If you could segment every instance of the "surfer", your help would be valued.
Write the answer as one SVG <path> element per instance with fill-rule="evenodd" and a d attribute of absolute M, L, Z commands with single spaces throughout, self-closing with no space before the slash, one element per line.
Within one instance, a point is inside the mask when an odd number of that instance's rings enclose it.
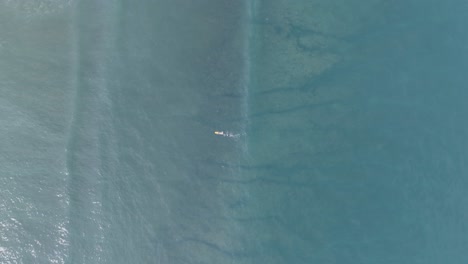
<path fill-rule="evenodd" d="M 233 134 L 229 132 L 225 131 L 227 132 L 223 131 L 214 131 L 214 134 L 217 135 L 227 137 L 236 138 L 240 136 L 239 134 Z"/>

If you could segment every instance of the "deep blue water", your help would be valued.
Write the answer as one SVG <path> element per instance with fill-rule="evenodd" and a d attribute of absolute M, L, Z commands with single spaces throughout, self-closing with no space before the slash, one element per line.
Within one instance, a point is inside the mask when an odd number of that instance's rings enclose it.
<path fill-rule="evenodd" d="M 379 0 L 251 1 L 205 0 L 101 1 L 20 0 L 0 2 L 0 159 L 0 263 L 389 263 L 466 263 L 468 228 L 466 224 L 468 144 L 466 72 L 468 64 L 467 4 L 463 1 L 408 0 L 388 1 Z M 215 130 L 231 136 L 215 135 Z"/>

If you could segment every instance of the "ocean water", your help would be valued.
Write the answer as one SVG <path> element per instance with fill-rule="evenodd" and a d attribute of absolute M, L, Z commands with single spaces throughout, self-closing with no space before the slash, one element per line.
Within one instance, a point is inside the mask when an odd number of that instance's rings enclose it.
<path fill-rule="evenodd" d="M 237 263 L 465 263 L 468 245 L 467 206 L 468 144 L 466 70 L 468 65 L 467 2 L 460 0 L 437 1 L 433 0 L 322 0 L 300 1 L 156 0 L 150 1 L 0 0 L 0 243 L 0 263 Z"/>

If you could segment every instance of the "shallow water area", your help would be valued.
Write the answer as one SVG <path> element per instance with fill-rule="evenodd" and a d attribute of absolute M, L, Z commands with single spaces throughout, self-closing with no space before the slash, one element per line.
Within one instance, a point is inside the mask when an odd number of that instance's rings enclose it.
<path fill-rule="evenodd" d="M 256 186 L 249 187 L 256 196 L 250 210 L 268 219 L 252 226 L 252 230 L 261 230 L 263 236 L 257 236 L 262 253 L 256 263 L 342 263 L 438 263 L 447 259 L 457 262 L 463 261 L 462 245 L 466 246 L 465 225 L 458 220 L 467 202 L 463 197 L 465 167 L 466 127 L 463 117 L 468 111 L 461 98 L 465 98 L 463 72 L 467 65 L 464 46 L 468 40 L 463 30 L 465 4 L 461 1 L 392 1 L 300 1 L 259 1 L 255 19 L 253 79 L 250 89 L 248 143 L 250 157 L 244 169 Z"/>

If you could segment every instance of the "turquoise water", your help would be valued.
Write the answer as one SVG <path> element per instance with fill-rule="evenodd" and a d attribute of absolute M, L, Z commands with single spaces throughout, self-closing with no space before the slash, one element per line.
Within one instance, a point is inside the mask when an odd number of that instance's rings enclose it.
<path fill-rule="evenodd" d="M 0 136 L 0 263 L 418 263 L 465 263 L 468 232 L 465 222 L 468 150 L 465 97 L 468 37 L 465 28 L 468 5 L 461 0 L 439 1 L 388 1 L 378 0 L 250 1 L 206 0 L 102 1 L 21 0 L 0 2 Z M 223 131 L 233 136 L 215 135 L 213 131 Z"/>

